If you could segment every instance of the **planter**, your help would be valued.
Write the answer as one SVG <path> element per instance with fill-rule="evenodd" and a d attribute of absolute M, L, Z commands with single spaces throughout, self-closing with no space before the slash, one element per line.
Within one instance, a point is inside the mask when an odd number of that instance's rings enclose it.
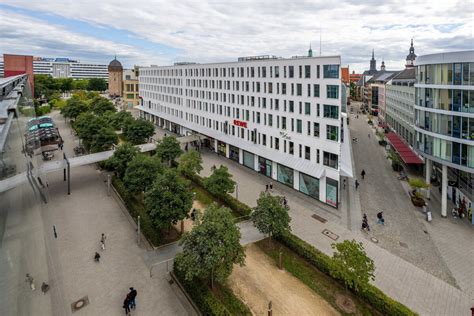
<path fill-rule="evenodd" d="M 425 204 L 425 200 L 423 198 L 415 197 L 417 196 L 413 196 L 412 195 L 411 200 L 413 204 L 414 205 L 418 207 L 423 207 Z"/>

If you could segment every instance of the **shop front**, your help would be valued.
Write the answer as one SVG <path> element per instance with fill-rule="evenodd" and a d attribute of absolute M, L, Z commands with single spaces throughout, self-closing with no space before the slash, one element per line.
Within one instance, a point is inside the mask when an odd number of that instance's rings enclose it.
<path fill-rule="evenodd" d="M 218 141 L 217 147 L 218 146 L 217 150 L 218 154 L 225 156 L 226 156 L 226 144 L 224 142 Z"/>
<path fill-rule="evenodd" d="M 277 180 L 280 182 L 293 188 L 294 184 L 294 173 L 293 169 L 279 164 L 277 166 Z"/>
<path fill-rule="evenodd" d="M 335 180 L 330 178 L 326 178 L 326 203 L 337 208 L 338 206 L 338 181 Z"/>
<path fill-rule="evenodd" d="M 234 161 L 239 162 L 239 148 L 231 145 L 229 147 L 229 158 Z"/>
<path fill-rule="evenodd" d="M 299 191 L 314 198 L 318 200 L 319 200 L 319 179 L 313 177 L 300 172 L 299 175 Z"/>
<path fill-rule="evenodd" d="M 272 177 L 272 161 L 264 158 L 263 157 L 259 157 L 258 161 L 259 163 L 259 172 L 264 175 L 268 177 Z"/>
<path fill-rule="evenodd" d="M 245 166 L 252 169 L 253 170 L 255 170 L 255 158 L 254 154 L 251 153 L 246 151 L 243 151 L 243 162 L 244 166 Z"/>

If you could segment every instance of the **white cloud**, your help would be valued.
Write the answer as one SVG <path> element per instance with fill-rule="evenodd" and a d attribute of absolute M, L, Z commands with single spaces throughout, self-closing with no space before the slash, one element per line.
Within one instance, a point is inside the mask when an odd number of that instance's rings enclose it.
<path fill-rule="evenodd" d="M 410 38 L 415 37 L 416 54 L 426 54 L 442 50 L 454 50 L 472 48 L 472 30 L 474 25 L 470 1 L 393 1 L 360 0 L 332 1 L 268 0 L 260 1 L 244 0 L 186 1 L 144 0 L 60 1 L 2 0 L 6 4 L 59 15 L 71 19 L 76 19 L 100 26 L 106 26 L 129 31 L 149 41 L 178 48 L 182 53 L 177 56 L 166 56 L 144 52 L 139 48 L 89 38 L 93 45 L 86 48 L 81 44 L 80 35 L 67 32 L 81 49 L 109 55 L 122 52 L 136 63 L 145 64 L 169 63 L 176 60 L 192 60 L 200 62 L 233 60 L 238 56 L 266 54 L 289 56 L 305 53 L 311 41 L 315 52 L 319 52 L 319 29 L 322 28 L 322 54 L 341 55 L 344 62 L 359 71 L 367 68 L 372 48 L 374 48 L 379 65 L 383 56 L 388 69 L 399 69 L 403 67 L 405 57 L 408 52 Z M 457 28 L 444 32 L 434 26 L 443 25 L 460 24 Z M 57 32 L 62 32 L 56 27 L 50 26 Z M 50 36 L 40 35 L 46 40 Z"/>

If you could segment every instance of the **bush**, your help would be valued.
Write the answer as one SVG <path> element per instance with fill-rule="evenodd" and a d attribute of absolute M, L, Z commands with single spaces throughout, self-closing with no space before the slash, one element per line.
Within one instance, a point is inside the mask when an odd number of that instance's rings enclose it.
<path fill-rule="evenodd" d="M 191 281 L 185 280 L 184 272 L 179 270 L 176 263 L 180 259 L 176 258 L 173 270 L 176 277 L 180 282 L 203 315 L 220 315 L 224 316 L 231 315 L 251 315 L 251 313 L 247 306 L 240 301 L 229 289 L 224 286 L 218 286 L 218 295 L 214 295 L 204 281 L 196 278 Z"/>
<path fill-rule="evenodd" d="M 319 270 L 330 276 L 330 269 L 332 258 L 321 252 L 309 244 L 294 235 L 290 233 L 286 233 L 276 236 L 276 239 L 305 259 Z M 394 315 L 398 316 L 413 315 L 418 315 L 402 304 L 392 299 L 386 295 L 380 290 L 373 285 L 368 285 L 367 291 L 354 293 L 364 300 L 384 315 Z M 336 280 L 339 282 L 342 280 Z"/>

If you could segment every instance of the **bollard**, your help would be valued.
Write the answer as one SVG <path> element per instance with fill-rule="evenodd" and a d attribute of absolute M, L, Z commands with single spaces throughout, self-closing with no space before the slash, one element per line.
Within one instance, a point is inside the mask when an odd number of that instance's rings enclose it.
<path fill-rule="evenodd" d="M 282 251 L 279 251 L 279 268 L 281 271 L 282 267 Z"/>
<path fill-rule="evenodd" d="M 270 301 L 268 305 L 268 316 L 272 316 L 272 301 Z"/>

